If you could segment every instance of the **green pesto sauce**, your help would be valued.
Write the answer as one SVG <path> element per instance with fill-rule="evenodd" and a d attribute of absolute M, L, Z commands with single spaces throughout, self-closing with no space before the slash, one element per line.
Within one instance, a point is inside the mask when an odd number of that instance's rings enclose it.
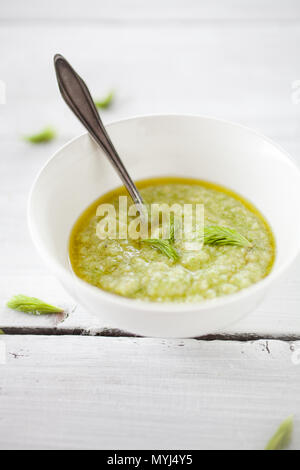
<path fill-rule="evenodd" d="M 136 183 L 146 204 L 156 203 L 205 204 L 205 225 L 220 225 L 235 229 L 253 243 L 253 248 L 244 248 L 232 246 L 205 246 L 198 252 L 184 252 L 182 241 L 177 239 L 175 246 L 180 255 L 180 259 L 176 263 L 157 250 L 140 241 L 111 239 L 101 240 L 96 236 L 96 226 L 99 220 L 95 213 L 99 204 L 112 203 L 117 209 L 119 196 L 128 194 L 123 187 L 108 193 L 95 202 L 80 216 L 71 233 L 69 251 L 72 268 L 77 276 L 89 283 L 111 293 L 129 298 L 158 302 L 199 302 L 235 293 L 260 281 L 270 273 L 275 259 L 275 241 L 271 230 L 265 219 L 255 207 L 233 192 L 220 186 L 197 180 L 171 177 L 146 180 Z"/>

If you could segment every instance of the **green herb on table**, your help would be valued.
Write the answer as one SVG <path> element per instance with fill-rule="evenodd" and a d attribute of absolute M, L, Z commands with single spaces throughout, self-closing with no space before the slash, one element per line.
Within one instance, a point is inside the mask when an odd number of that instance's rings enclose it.
<path fill-rule="evenodd" d="M 208 226 L 204 228 L 204 244 L 214 246 L 226 246 L 226 245 L 242 247 L 252 247 L 252 244 L 245 237 L 235 230 L 226 227 L 218 226 Z"/>
<path fill-rule="evenodd" d="M 36 144 L 45 143 L 52 141 L 56 136 L 57 134 L 55 130 L 51 127 L 47 127 L 38 133 L 33 135 L 24 136 L 24 140 L 28 142 Z"/>
<path fill-rule="evenodd" d="M 1 329 L 0 330 L 0 335 L 5 335 L 4 331 Z"/>
<path fill-rule="evenodd" d="M 173 245 L 175 241 L 175 234 L 174 215 L 170 220 L 170 238 L 168 239 L 143 239 L 142 242 L 146 243 L 152 247 L 159 250 L 169 258 L 173 260 L 173 261 L 177 261 L 179 259 L 179 255 L 177 251 Z"/>
<path fill-rule="evenodd" d="M 281 423 L 281 424 L 266 446 L 265 450 L 282 450 L 286 448 L 290 443 L 292 435 L 293 429 L 293 417 L 291 416 Z"/>
<path fill-rule="evenodd" d="M 63 313 L 63 309 L 46 303 L 39 299 L 32 297 L 28 297 L 24 295 L 16 295 L 7 303 L 7 307 L 11 309 L 26 313 L 35 315 L 54 314 Z"/>
<path fill-rule="evenodd" d="M 108 93 L 106 97 L 101 100 L 98 100 L 94 101 L 95 105 L 98 109 L 106 109 L 110 107 L 114 99 L 114 92 L 110 91 L 112 92 Z"/>

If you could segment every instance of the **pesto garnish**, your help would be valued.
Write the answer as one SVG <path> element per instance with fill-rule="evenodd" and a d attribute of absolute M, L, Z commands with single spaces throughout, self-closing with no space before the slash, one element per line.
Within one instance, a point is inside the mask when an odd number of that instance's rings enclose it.
<path fill-rule="evenodd" d="M 277 430 L 268 443 L 265 449 L 266 450 L 282 450 L 286 448 L 290 443 L 292 435 L 293 429 L 293 417 L 291 416 L 286 419 L 286 420 L 282 422 Z"/>
<path fill-rule="evenodd" d="M 229 228 L 220 226 L 208 226 L 204 228 L 204 245 L 221 246 L 229 245 L 231 246 L 246 247 L 250 247 L 253 245 L 246 238 L 234 229 Z"/>
<path fill-rule="evenodd" d="M 106 109 L 110 107 L 113 101 L 114 97 L 114 92 L 112 91 L 108 93 L 107 96 L 100 100 L 96 100 L 94 101 L 95 105 L 98 109 Z"/>
<path fill-rule="evenodd" d="M 63 313 L 63 309 L 46 303 L 40 299 L 32 297 L 28 297 L 24 295 L 16 295 L 11 299 L 7 302 L 7 306 L 11 309 L 26 313 L 35 315 L 52 314 Z"/>
<path fill-rule="evenodd" d="M 170 220 L 170 238 L 168 239 L 143 239 L 142 242 L 144 242 L 157 249 L 168 257 L 174 261 L 176 261 L 179 259 L 179 255 L 177 251 L 173 245 L 174 245 L 175 239 L 175 231 L 174 216 L 172 213 Z"/>
<path fill-rule="evenodd" d="M 34 144 L 45 143 L 52 141 L 56 136 L 57 134 L 55 130 L 51 127 L 47 127 L 38 133 L 33 135 L 24 136 L 24 140 Z"/>

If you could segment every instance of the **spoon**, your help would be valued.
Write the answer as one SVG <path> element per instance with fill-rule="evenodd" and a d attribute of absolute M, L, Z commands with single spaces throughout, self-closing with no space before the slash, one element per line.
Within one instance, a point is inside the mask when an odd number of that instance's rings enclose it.
<path fill-rule="evenodd" d="M 81 122 L 87 130 L 93 139 L 102 149 L 117 172 L 136 206 L 137 206 L 141 216 L 144 214 L 144 206 L 143 199 L 120 158 L 102 122 L 88 88 L 85 83 L 68 62 L 62 55 L 56 54 L 54 58 L 54 64 L 58 83 L 61 94 L 66 103 Z"/>

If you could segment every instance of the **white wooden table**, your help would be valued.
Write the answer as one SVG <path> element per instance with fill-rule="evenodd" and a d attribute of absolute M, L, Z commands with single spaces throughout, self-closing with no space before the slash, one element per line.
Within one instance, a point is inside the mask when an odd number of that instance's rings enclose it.
<path fill-rule="evenodd" d="M 300 107 L 292 101 L 292 84 L 300 78 L 299 44 L 300 38 L 300 5 L 298 0 L 151 0 L 96 0 L 74 1 L 11 0 L 1 5 L 0 24 L 0 79 L 6 83 L 6 105 L 0 105 L 0 210 L 1 220 L 0 243 L 0 327 L 7 335 L 0 337 L 0 350 L 6 347 L 6 364 L 0 365 L 0 448 L 66 448 L 249 449 L 262 449 L 279 422 L 291 414 L 295 415 L 295 432 L 292 448 L 300 448 L 300 367 L 296 351 L 300 348 L 300 262 L 296 264 L 287 277 L 258 310 L 246 319 L 210 338 L 185 340 L 148 339 L 129 337 L 104 325 L 74 302 L 43 266 L 30 240 L 26 224 L 26 199 L 35 175 L 54 150 L 83 130 L 59 97 L 52 67 L 52 55 L 60 51 L 79 69 L 90 85 L 96 98 L 113 88 L 117 91 L 115 105 L 103 114 L 105 122 L 131 115 L 166 112 L 207 114 L 236 121 L 256 128 L 281 144 L 300 162 Z M 66 306 L 72 314 L 63 322 L 53 317 L 33 317 L 8 310 L 5 306 L 7 299 L 17 292 L 35 296 Z M 22 134 L 35 132 L 50 123 L 60 131 L 59 139 L 48 145 L 30 146 L 19 139 Z"/>

